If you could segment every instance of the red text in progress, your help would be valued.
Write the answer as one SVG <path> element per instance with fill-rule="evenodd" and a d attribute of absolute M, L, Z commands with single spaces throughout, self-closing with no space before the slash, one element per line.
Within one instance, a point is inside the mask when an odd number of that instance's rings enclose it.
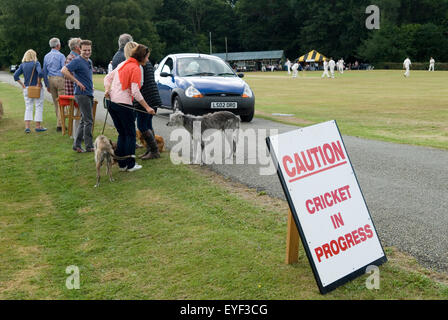
<path fill-rule="evenodd" d="M 314 249 L 317 258 L 319 263 L 322 261 L 322 258 L 328 259 L 341 253 L 349 249 L 354 246 L 358 245 L 363 242 L 373 237 L 373 233 L 370 225 L 366 224 L 365 226 L 339 237 L 337 240 L 333 240 L 318 247 Z"/>

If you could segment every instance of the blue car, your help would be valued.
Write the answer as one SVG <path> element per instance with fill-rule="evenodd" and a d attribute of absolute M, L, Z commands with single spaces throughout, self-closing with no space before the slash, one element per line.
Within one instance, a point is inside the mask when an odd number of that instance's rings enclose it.
<path fill-rule="evenodd" d="M 172 54 L 164 58 L 160 63 L 155 72 L 155 77 L 162 102 L 164 108 L 172 109 L 174 111 L 179 110 L 187 114 L 200 115 L 212 112 L 226 110 L 240 116 L 243 122 L 248 122 L 252 121 L 254 114 L 255 98 L 254 94 L 248 84 L 242 79 L 243 75 L 237 75 L 228 64 L 220 58 L 211 55 L 201 54 Z"/>

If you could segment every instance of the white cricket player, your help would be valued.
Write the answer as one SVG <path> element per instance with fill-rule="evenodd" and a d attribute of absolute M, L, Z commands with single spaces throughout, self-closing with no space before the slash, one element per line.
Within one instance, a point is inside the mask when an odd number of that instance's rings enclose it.
<path fill-rule="evenodd" d="M 329 78 L 330 78 L 330 76 L 328 72 L 328 68 L 329 64 L 326 58 L 325 57 L 323 64 L 324 71 L 321 77 L 322 78 L 326 77 L 325 76 Z"/>
<path fill-rule="evenodd" d="M 298 74 L 298 70 L 299 66 L 298 62 L 295 62 L 291 68 L 292 70 L 292 77 L 295 78 L 296 78 Z"/>
<path fill-rule="evenodd" d="M 341 74 L 345 73 L 344 72 L 344 61 L 342 57 L 339 61 L 339 64 L 338 69 Z"/>
<path fill-rule="evenodd" d="M 430 62 L 429 70 L 427 71 L 434 71 L 435 63 L 435 61 L 433 57 L 431 57 Z"/>
<path fill-rule="evenodd" d="M 403 66 L 406 70 L 404 74 L 405 77 L 409 77 L 410 76 L 410 72 L 411 60 L 407 57 L 403 63 Z"/>
<path fill-rule="evenodd" d="M 288 58 L 285 64 L 286 68 L 287 66 L 288 75 L 292 74 L 291 73 L 291 66 L 292 64 L 290 60 Z"/>
<path fill-rule="evenodd" d="M 336 64 L 334 60 L 331 58 L 330 57 L 329 65 L 331 76 L 331 78 L 334 78 L 334 73 Z"/>

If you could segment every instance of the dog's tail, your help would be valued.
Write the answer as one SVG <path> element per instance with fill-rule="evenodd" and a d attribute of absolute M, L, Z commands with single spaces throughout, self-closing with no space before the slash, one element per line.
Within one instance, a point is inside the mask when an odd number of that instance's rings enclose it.
<path fill-rule="evenodd" d="M 121 156 L 123 157 L 119 156 L 118 156 L 113 153 L 111 154 L 114 159 L 117 160 L 125 160 L 129 158 L 135 158 L 135 155 Z"/>
<path fill-rule="evenodd" d="M 135 158 L 135 155 L 119 156 L 116 155 L 112 146 L 111 144 L 110 147 L 108 151 L 112 157 L 113 158 L 116 160 L 125 160 L 129 158 Z"/>

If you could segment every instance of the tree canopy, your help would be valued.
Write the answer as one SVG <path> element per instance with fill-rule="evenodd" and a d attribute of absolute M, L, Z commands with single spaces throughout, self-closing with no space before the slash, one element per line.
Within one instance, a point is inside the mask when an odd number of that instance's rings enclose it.
<path fill-rule="evenodd" d="M 210 53 L 210 33 L 212 42 L 212 52 L 225 52 L 226 48 L 230 52 L 268 50 L 285 50 L 285 56 L 294 59 L 313 49 L 335 58 L 344 57 L 345 61 L 356 60 L 374 62 L 402 62 L 405 56 L 410 56 L 413 61 L 427 61 L 431 55 L 439 61 L 448 61 L 448 0 L 377 0 L 376 4 L 380 10 L 380 29 L 368 29 L 365 24 L 369 15 L 365 10 L 372 2 L 365 0 L 152 0 L 80 0 L 75 3 L 80 11 L 80 29 L 67 29 L 66 21 L 69 16 L 65 10 L 72 2 L 61 0 L 16 1 L 0 0 L 0 65 L 19 63 L 25 51 L 31 48 L 37 52 L 40 61 L 49 50 L 48 42 L 51 37 L 61 38 L 63 54 L 69 54 L 67 43 L 72 36 L 94 41 L 92 58 L 96 65 L 106 66 L 118 48 L 117 38 L 123 33 L 130 33 L 136 41 L 147 45 L 152 49 L 151 60 L 157 63 L 165 54 L 181 52 Z"/>

